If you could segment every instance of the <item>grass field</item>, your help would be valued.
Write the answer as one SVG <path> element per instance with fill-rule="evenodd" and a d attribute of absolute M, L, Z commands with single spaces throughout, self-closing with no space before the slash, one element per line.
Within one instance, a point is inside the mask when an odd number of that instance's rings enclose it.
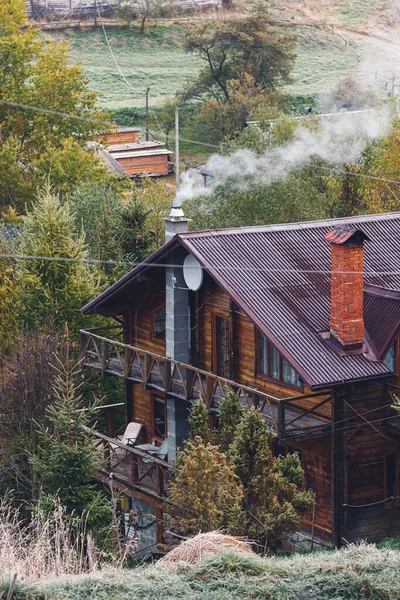
<path fill-rule="evenodd" d="M 185 53 L 181 47 L 182 31 L 180 27 L 171 25 L 149 28 L 147 35 L 140 35 L 138 28 L 126 29 L 107 28 L 107 33 L 111 47 L 122 72 L 134 90 L 130 89 L 121 78 L 108 48 L 101 29 L 82 32 L 69 30 L 60 32 L 51 32 L 52 40 L 68 40 L 72 49 L 71 56 L 72 60 L 81 61 L 91 89 L 101 93 L 100 104 L 109 109 L 116 109 L 137 106 L 144 106 L 145 89 L 150 86 L 150 98 L 153 106 L 157 106 L 167 97 L 172 96 L 196 76 L 200 67 L 199 60 Z M 46 38 L 51 36 L 46 32 Z"/>
<path fill-rule="evenodd" d="M 117 570 L 89 575 L 72 576 L 34 582 L 18 581 L 13 600 L 133 600 L 220 600 L 397 600 L 400 596 L 400 551 L 386 548 L 379 549 L 372 545 L 363 544 L 338 551 L 297 554 L 285 558 L 277 557 L 263 559 L 254 555 L 231 552 L 215 556 L 205 556 L 199 564 L 174 566 L 169 563 L 139 567 L 129 570 Z M 3 584 L 0 588 L 5 590 L 7 586 Z"/>

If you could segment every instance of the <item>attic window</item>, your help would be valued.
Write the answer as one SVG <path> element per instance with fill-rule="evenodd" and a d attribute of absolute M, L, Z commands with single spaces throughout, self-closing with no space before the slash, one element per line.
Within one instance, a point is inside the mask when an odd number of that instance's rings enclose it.
<path fill-rule="evenodd" d="M 396 355 L 396 343 L 393 343 L 389 349 L 384 359 L 384 362 L 389 369 L 394 372 L 395 372 L 396 368 L 396 363 L 395 359 Z"/>
<path fill-rule="evenodd" d="M 274 346 L 263 336 L 257 332 L 258 341 L 257 364 L 257 375 L 273 379 L 298 388 L 303 388 L 303 384 L 299 376 L 290 364 L 285 360 Z"/>
<path fill-rule="evenodd" d="M 155 310 L 152 314 L 152 339 L 159 341 L 165 341 L 166 327 L 166 308 L 164 304 L 163 306 Z"/>

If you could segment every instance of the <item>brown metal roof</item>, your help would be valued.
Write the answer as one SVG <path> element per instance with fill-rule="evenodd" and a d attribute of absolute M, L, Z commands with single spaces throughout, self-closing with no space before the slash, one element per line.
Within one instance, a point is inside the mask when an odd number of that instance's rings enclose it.
<path fill-rule="evenodd" d="M 262 226 L 186 233 L 178 235 L 145 262 L 161 262 L 170 248 L 179 243 L 195 256 L 211 275 L 253 321 L 260 331 L 270 339 L 309 385 L 314 387 L 327 386 L 341 382 L 386 375 L 389 371 L 385 364 L 363 354 L 341 355 L 319 335 L 328 329 L 330 302 L 330 246 L 323 237 L 335 227 L 347 224 L 364 233 L 370 240 L 365 246 L 365 280 L 367 284 L 386 290 L 379 296 L 382 313 L 371 293 L 366 292 L 365 312 L 367 332 L 377 353 L 385 346 L 384 338 L 394 329 L 400 312 L 397 299 L 388 296 L 400 290 L 400 213 L 386 214 L 273 226 Z M 99 307 L 140 273 L 146 265 L 136 268 L 81 310 L 85 312 L 102 311 Z"/>

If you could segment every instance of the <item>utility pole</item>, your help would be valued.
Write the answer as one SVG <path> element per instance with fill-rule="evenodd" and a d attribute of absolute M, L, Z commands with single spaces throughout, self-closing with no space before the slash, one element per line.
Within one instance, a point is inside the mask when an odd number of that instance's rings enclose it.
<path fill-rule="evenodd" d="M 176 185 L 176 190 L 179 191 L 180 179 L 180 173 L 179 150 L 179 109 L 176 105 L 175 112 L 175 163 Z"/>
<path fill-rule="evenodd" d="M 146 89 L 146 141 L 149 141 L 149 93 L 150 89 L 148 86 Z"/>
<path fill-rule="evenodd" d="M 396 76 L 395 78 L 395 73 L 392 73 L 392 86 L 391 97 L 394 97 L 395 93 L 395 82 Z"/>

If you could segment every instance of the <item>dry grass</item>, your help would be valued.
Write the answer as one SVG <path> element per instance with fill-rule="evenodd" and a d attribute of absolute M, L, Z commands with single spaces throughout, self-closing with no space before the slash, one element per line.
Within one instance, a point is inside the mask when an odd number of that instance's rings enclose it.
<path fill-rule="evenodd" d="M 95 572 L 98 568 L 98 558 L 96 549 L 90 534 L 85 532 L 85 524 L 81 521 L 73 525 L 66 517 L 64 509 L 59 505 L 55 505 L 53 513 L 45 518 L 42 513 L 28 524 L 22 522 L 20 513 L 6 501 L 2 501 L 0 505 L 0 575 L 5 580 L 16 574 L 18 579 L 22 577 L 32 580 L 67 575 Z"/>
<path fill-rule="evenodd" d="M 184 562 L 190 564 L 194 564 L 200 561 L 205 555 L 216 554 L 220 554 L 226 551 L 233 550 L 238 552 L 253 553 L 250 542 L 214 531 L 197 535 L 183 542 L 177 547 L 164 556 L 160 561 L 163 563 L 173 563 Z"/>

